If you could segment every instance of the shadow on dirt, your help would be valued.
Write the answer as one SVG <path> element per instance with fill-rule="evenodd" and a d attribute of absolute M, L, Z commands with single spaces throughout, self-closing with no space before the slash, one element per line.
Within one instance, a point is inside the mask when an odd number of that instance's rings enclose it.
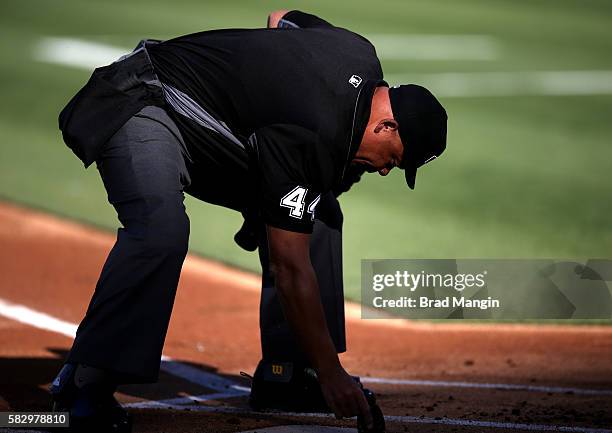
<path fill-rule="evenodd" d="M 64 360 L 68 353 L 65 349 L 47 348 L 50 353 L 54 354 L 55 358 L 0 358 L 0 410 L 29 411 L 41 411 L 50 410 L 51 403 L 48 386 L 62 367 Z M 161 400 L 184 397 L 190 395 L 201 395 L 211 393 L 215 391 L 161 371 L 158 382 L 153 384 L 123 385 L 117 390 L 124 396 L 121 401 Z M 185 362 L 183 364 L 211 373 L 217 373 L 217 369 L 212 366 Z M 228 375 L 219 375 L 244 386 L 249 386 L 248 380 L 240 376 Z M 246 397 L 237 397 L 235 402 L 240 405 L 246 404 Z"/>

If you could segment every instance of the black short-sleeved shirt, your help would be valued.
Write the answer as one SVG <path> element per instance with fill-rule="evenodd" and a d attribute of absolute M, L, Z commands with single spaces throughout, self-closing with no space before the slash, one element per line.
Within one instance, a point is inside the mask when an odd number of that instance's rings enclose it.
<path fill-rule="evenodd" d="M 194 195 L 240 210 L 255 202 L 264 221 L 273 226 L 293 231 L 310 233 L 315 209 L 320 194 L 329 191 L 340 183 L 347 165 L 356 151 L 368 119 L 372 95 L 376 86 L 383 84 L 381 68 L 373 46 L 364 38 L 350 31 L 336 27 L 317 17 L 293 10 L 284 16 L 277 29 L 241 29 L 209 31 L 180 37 L 151 46 L 148 51 L 155 71 L 163 85 L 166 97 L 183 106 L 170 111 L 183 135 L 196 171 L 204 170 L 205 188 Z M 247 150 L 252 148 L 257 155 L 257 192 L 252 189 Z M 220 181 L 210 185 L 217 176 Z"/>

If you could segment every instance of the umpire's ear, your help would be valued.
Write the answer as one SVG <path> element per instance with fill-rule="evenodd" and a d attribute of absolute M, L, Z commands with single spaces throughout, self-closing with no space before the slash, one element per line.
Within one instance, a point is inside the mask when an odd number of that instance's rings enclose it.
<path fill-rule="evenodd" d="M 268 15 L 267 24 L 267 28 L 278 28 L 278 23 L 289 10 L 278 10 L 272 12 Z"/>

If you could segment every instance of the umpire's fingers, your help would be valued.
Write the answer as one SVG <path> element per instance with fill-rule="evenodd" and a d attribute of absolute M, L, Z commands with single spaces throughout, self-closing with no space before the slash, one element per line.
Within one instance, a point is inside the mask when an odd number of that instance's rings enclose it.
<path fill-rule="evenodd" d="M 330 408 L 334 414 L 337 419 L 343 418 L 346 410 L 343 406 L 342 399 L 334 392 L 324 392 L 324 397 Z"/>
<path fill-rule="evenodd" d="M 341 395 L 337 395 L 336 405 L 337 411 L 335 411 L 336 418 L 340 419 L 341 418 L 345 418 L 353 416 L 354 410 L 353 412 L 352 404 L 350 396 L 343 394 L 339 394 Z"/>
<path fill-rule="evenodd" d="M 364 394 L 360 389 L 359 394 L 358 402 L 359 408 L 359 413 L 363 418 L 368 429 L 371 429 L 373 426 L 373 419 L 370 407 Z"/>

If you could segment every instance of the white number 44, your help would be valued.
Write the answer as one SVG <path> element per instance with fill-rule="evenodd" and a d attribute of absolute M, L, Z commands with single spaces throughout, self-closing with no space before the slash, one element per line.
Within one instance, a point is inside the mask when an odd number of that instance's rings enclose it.
<path fill-rule="evenodd" d="M 297 186 L 280 200 L 280 207 L 285 207 L 290 209 L 289 215 L 294 218 L 301 219 L 304 212 L 305 200 L 308 190 L 300 186 Z M 320 200 L 320 194 L 308 205 L 307 212 L 311 215 L 311 219 L 314 219 L 314 212 L 316 207 Z"/>

